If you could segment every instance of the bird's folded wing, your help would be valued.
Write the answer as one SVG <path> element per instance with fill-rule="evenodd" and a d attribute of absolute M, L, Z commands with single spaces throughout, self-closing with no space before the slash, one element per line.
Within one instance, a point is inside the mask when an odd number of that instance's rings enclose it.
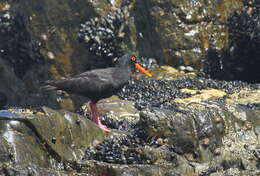
<path fill-rule="evenodd" d="M 101 69 L 97 69 L 90 71 L 84 72 L 74 76 L 74 78 L 79 77 L 92 77 L 96 75 L 102 76 L 106 76 L 111 74 L 113 72 L 114 68 L 110 67 L 111 68 Z"/>
<path fill-rule="evenodd" d="M 59 90 L 63 90 L 76 93 L 87 92 L 91 93 L 92 92 L 100 92 L 105 89 L 107 89 L 111 87 L 112 82 L 111 73 L 110 75 L 107 71 L 105 72 L 102 70 L 98 71 L 96 70 L 95 72 L 89 71 L 90 72 L 85 72 L 81 74 L 74 77 L 64 79 L 56 80 L 55 80 L 48 82 L 48 85 L 56 87 Z"/>

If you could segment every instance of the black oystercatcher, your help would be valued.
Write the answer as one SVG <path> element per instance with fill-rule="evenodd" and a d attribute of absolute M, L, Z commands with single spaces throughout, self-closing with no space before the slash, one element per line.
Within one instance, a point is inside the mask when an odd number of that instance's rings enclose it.
<path fill-rule="evenodd" d="M 119 91 L 124 85 L 128 83 L 129 80 L 132 73 L 132 67 L 134 67 L 145 74 L 151 77 L 151 74 L 138 64 L 136 62 L 137 58 L 133 55 L 127 54 L 119 58 L 116 62 L 116 66 L 104 69 L 97 69 L 85 72 L 70 78 L 56 80 L 52 80 L 46 81 L 46 85 L 41 88 L 47 90 L 63 90 L 69 93 L 77 94 L 82 96 L 87 97 L 91 100 L 90 105 L 92 116 L 92 121 L 98 126 L 105 132 L 110 132 L 110 130 L 104 125 L 101 122 L 98 115 L 96 103 L 101 99 L 110 97 Z"/>

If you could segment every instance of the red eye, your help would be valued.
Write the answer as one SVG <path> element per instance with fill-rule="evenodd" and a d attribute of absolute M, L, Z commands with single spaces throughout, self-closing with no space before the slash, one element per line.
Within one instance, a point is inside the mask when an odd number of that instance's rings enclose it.
<path fill-rule="evenodd" d="M 132 56 L 131 59 L 131 61 L 135 62 L 137 59 L 135 56 Z"/>

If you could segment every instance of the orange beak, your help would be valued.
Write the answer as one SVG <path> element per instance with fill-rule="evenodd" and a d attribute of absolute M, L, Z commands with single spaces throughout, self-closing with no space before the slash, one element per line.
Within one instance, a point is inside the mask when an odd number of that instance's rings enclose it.
<path fill-rule="evenodd" d="M 146 75 L 150 77 L 152 77 L 151 73 L 150 73 L 146 70 L 140 65 L 136 63 L 135 64 L 135 68 L 140 71 Z"/>

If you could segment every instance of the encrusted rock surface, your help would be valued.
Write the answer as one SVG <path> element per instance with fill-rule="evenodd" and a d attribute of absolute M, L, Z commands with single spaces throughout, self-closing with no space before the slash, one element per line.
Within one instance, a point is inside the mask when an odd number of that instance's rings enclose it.
<path fill-rule="evenodd" d="M 118 175 L 124 175 L 119 167 L 111 167 L 119 164 L 123 166 L 126 174 L 130 168 L 143 167 L 149 165 L 154 169 L 154 166 L 169 168 L 164 171 L 157 168 L 152 175 L 166 175 L 170 173 L 178 175 L 222 175 L 228 173 L 232 175 L 241 174 L 254 175 L 259 173 L 259 129 L 260 115 L 259 102 L 260 104 L 259 84 L 249 84 L 237 81 L 231 82 L 213 80 L 195 76 L 196 74 L 186 74 L 177 70 L 172 74 L 170 70 L 174 70 L 168 67 L 167 71 L 159 74 L 166 75 L 163 79 L 143 79 L 145 78 L 134 79 L 123 89 L 119 96 L 125 99 L 120 101 L 115 98 L 105 100 L 99 104 L 100 112 L 103 113 L 102 119 L 110 128 L 114 129 L 112 134 L 102 143 L 92 147 L 87 150 L 84 160 L 93 160 L 97 161 L 97 165 L 103 169 L 108 167 L 106 163 L 110 163 L 110 172 L 118 173 Z M 120 109 L 125 107 L 127 116 L 123 115 Z M 112 106 L 112 113 L 103 110 Z M 134 104 L 129 104 L 124 100 L 130 100 L 135 102 Z M 140 111 L 139 117 L 135 112 L 139 109 Z M 138 173 L 145 175 L 140 169 Z M 162 71 L 163 67 L 158 69 Z M 174 90 L 175 94 L 170 92 Z M 153 73 L 157 73 L 156 69 Z M 98 170 L 94 173 L 98 174 Z M 161 96 L 164 96 L 163 101 Z M 133 110 L 135 106 L 137 109 Z"/>
<path fill-rule="evenodd" d="M 207 64 L 207 73 L 214 75 L 222 72 L 221 67 L 222 60 L 220 59 L 229 46 L 228 20 L 236 10 L 242 9 L 243 5 L 242 0 L 226 0 L 222 1 L 212 0 L 206 2 L 202 0 L 191 1 L 159 1 L 155 0 L 149 1 L 140 1 L 130 0 L 124 1 L 116 0 L 110 1 L 102 0 L 98 1 L 84 0 L 75 1 L 65 0 L 62 5 L 56 0 L 40 0 L 36 2 L 32 0 L 22 1 L 9 1 L 5 0 L 0 3 L 0 36 L 3 41 L 0 45 L 0 65 L 5 74 L 1 74 L 2 80 L 14 80 L 5 85 L 0 85 L 0 91 L 4 92 L 8 98 L 8 105 L 42 106 L 61 107 L 69 109 L 77 109 L 78 104 L 82 103 L 81 99 L 54 93 L 46 94 L 37 91 L 45 80 L 65 77 L 98 67 L 112 66 L 112 59 L 128 52 L 136 54 L 142 57 L 154 58 L 160 63 L 170 64 L 175 66 L 184 65 L 183 67 L 190 65 L 197 69 L 204 67 L 202 63 L 206 60 L 210 60 Z M 216 51 L 217 56 L 216 63 L 210 58 L 210 49 Z M 252 15 L 257 11 L 253 7 Z M 254 16 L 251 21 L 259 18 Z M 258 35 L 253 35 L 255 40 Z M 253 47 L 245 47 L 244 50 Z M 257 7 L 254 2 L 252 6 Z M 250 58 L 253 63 L 254 59 Z"/>
<path fill-rule="evenodd" d="M 259 84 L 250 84 L 237 81 L 231 82 L 213 80 L 201 77 L 196 73 L 185 73 L 170 67 L 163 66 L 153 70 L 154 78 L 148 78 L 137 75 L 133 77 L 129 84 L 116 96 L 100 101 L 98 105 L 102 120 L 112 131 L 103 141 L 103 133 L 84 117 L 76 114 L 63 111 L 59 112 L 43 107 L 43 111 L 35 110 L 20 111 L 8 110 L 1 111 L 2 115 L 1 136 L 1 150 L 0 155 L 2 163 L 0 172 L 6 173 L 22 173 L 27 174 L 31 172 L 57 175 L 61 174 L 68 175 L 76 172 L 80 175 L 92 175 L 125 176 L 130 174 L 149 175 L 188 175 L 197 176 L 204 175 L 217 176 L 229 173 L 234 176 L 238 174 L 255 175 L 259 174 L 260 159 L 259 150 L 260 141 L 259 137 L 260 131 Z M 88 111 L 79 112 L 89 117 L 88 103 L 82 107 Z M 33 155 L 27 154 L 33 150 Z"/>
<path fill-rule="evenodd" d="M 95 143 L 103 140 L 104 136 L 100 129 L 91 122 L 85 118 L 77 114 L 63 111 L 59 112 L 43 106 L 42 110 L 16 109 L 0 110 L 0 117 L 1 122 L 0 131 L 0 158 L 2 166 L 12 166 L 19 170 L 19 167 L 33 166 L 38 168 L 61 169 L 77 168 L 80 164 L 86 148 Z"/>
<path fill-rule="evenodd" d="M 241 0 L 208 0 L 162 1 L 158 0 L 142 1 L 131 0 L 123 1 L 119 0 L 107 1 L 78 0 L 78 1 L 65 0 L 61 3 L 56 0 L 40 0 L 12 1 L 2 0 L 0 4 L 0 63 L 0 109 L 7 109 L 0 112 L 0 175 L 63 175 L 110 176 L 149 175 L 163 176 L 168 175 L 193 176 L 248 175 L 252 176 L 259 175 L 260 163 L 260 85 L 236 81 L 220 81 L 206 78 L 198 69 L 202 68 L 213 77 L 232 80 L 239 78 L 236 74 L 242 74 L 242 78 L 251 82 L 257 82 L 259 47 L 259 2 L 255 0 L 245 2 Z M 98 102 L 102 120 L 113 132 L 103 140 L 104 134 L 84 116 L 78 114 L 44 108 L 35 110 L 27 109 L 29 106 L 38 107 L 42 105 L 58 107 L 72 111 L 82 102 L 81 98 L 72 96 L 62 92 L 43 93 L 38 90 L 44 80 L 65 77 L 90 69 L 112 65 L 112 59 L 126 52 L 145 57 L 139 60 L 145 67 L 152 70 L 153 78 L 145 78 L 137 74 L 117 96 Z M 180 66 L 178 70 L 169 66 L 159 66 L 155 63 Z M 80 112 L 89 118 L 89 110 Z M 27 108 L 8 108 L 9 105 Z"/>

